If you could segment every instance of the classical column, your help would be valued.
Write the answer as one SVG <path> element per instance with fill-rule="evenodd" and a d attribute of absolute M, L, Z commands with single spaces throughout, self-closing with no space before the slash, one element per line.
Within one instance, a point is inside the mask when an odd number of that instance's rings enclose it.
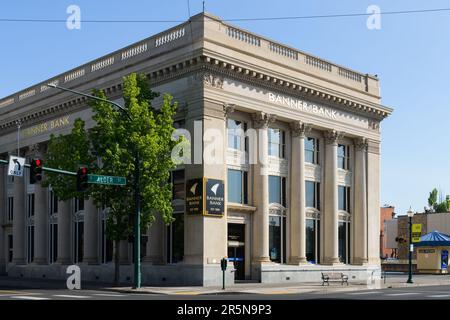
<path fill-rule="evenodd" d="M 268 174 L 268 124 L 275 121 L 275 116 L 261 112 L 253 114 L 254 126 L 258 131 L 258 160 L 256 165 L 254 165 L 254 197 L 257 208 L 253 221 L 254 223 L 254 234 L 255 238 L 253 243 L 254 247 L 254 262 L 270 262 L 269 253 L 269 197 Z"/>
<path fill-rule="evenodd" d="M 0 168 L 0 275 L 4 274 L 6 270 L 6 265 L 5 234 L 3 226 L 5 220 L 6 212 L 6 173 L 5 175 L 6 170 L 6 166 L 1 165 Z"/>
<path fill-rule="evenodd" d="M 24 185 L 25 185 L 24 181 L 25 177 L 14 177 L 14 193 L 13 208 L 14 208 L 13 215 L 13 264 L 25 264 L 25 200 L 24 196 L 25 192 Z"/>
<path fill-rule="evenodd" d="M 57 263 L 64 264 L 71 264 L 72 259 L 71 258 L 71 223 L 70 200 L 66 201 L 58 201 L 58 237 L 57 248 L 58 252 Z"/>
<path fill-rule="evenodd" d="M 311 130 L 311 126 L 300 121 L 291 122 L 292 138 L 291 176 L 291 192 L 290 196 L 291 202 L 290 208 L 291 226 L 291 262 L 295 264 L 302 264 L 307 263 L 306 256 L 306 226 L 305 224 L 306 216 L 305 181 L 305 135 Z"/>
<path fill-rule="evenodd" d="M 95 205 L 92 199 L 84 200 L 84 206 L 85 210 L 84 217 L 84 253 L 83 262 L 89 264 L 99 264 L 99 253 L 98 236 L 99 225 L 98 227 L 99 218 L 98 209 Z"/>
<path fill-rule="evenodd" d="M 42 187 L 41 183 L 37 183 L 34 185 L 35 205 L 35 222 L 34 245 L 34 254 L 35 252 L 34 263 L 37 264 L 48 264 L 47 252 L 48 253 L 47 231 L 48 221 L 48 203 L 47 199 L 48 195 L 48 188 Z"/>
<path fill-rule="evenodd" d="M 360 138 L 355 141 L 355 169 L 354 206 L 355 210 L 354 214 L 355 232 L 355 251 L 354 264 L 364 264 L 368 262 L 368 252 L 367 248 L 368 244 L 367 223 L 367 173 L 366 169 L 367 147 L 367 142 L 365 138 Z"/>
<path fill-rule="evenodd" d="M 325 226 L 324 233 L 324 264 L 329 264 L 331 265 L 340 263 L 339 258 L 338 227 L 338 184 L 337 161 L 337 142 L 343 135 L 343 133 L 333 130 L 329 131 L 326 131 L 324 135 L 325 139 L 325 184 L 324 191 L 325 195 L 324 204 L 324 222 Z"/>
<path fill-rule="evenodd" d="M 163 239 L 163 231 L 162 233 L 164 227 L 161 215 L 160 214 L 156 214 L 155 220 L 148 230 L 148 240 L 146 248 L 146 254 L 143 260 L 145 262 L 151 263 L 155 264 L 162 263 L 163 259 L 162 255 Z"/>

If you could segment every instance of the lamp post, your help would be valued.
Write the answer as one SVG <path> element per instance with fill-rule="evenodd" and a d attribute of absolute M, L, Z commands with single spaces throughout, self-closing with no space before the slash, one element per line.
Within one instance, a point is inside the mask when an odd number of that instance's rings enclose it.
<path fill-rule="evenodd" d="M 134 175 L 135 208 L 134 235 L 134 288 L 141 288 L 141 276 L 140 253 L 141 232 L 140 229 L 140 203 L 141 205 L 140 196 L 140 187 L 139 183 L 140 173 L 140 164 L 139 153 L 137 148 L 133 148 L 135 166 Z M 118 108 L 130 121 L 132 120 L 129 114 L 125 108 L 119 104 L 115 102 L 105 99 L 81 92 L 63 87 L 53 84 L 47 84 L 47 86 L 55 88 L 60 90 L 69 92 L 94 100 L 105 102 L 110 104 Z"/>
<path fill-rule="evenodd" d="M 413 252 L 412 235 L 412 218 L 414 214 L 413 209 L 412 211 L 411 206 L 407 212 L 407 214 L 409 218 L 409 273 L 407 283 L 413 283 L 412 276 L 412 256 Z"/>

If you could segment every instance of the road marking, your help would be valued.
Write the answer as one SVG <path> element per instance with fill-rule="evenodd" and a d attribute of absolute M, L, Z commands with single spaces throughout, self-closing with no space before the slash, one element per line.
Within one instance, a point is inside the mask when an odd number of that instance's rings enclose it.
<path fill-rule="evenodd" d="M 387 296 L 396 296 L 411 295 L 416 295 L 420 293 L 413 292 L 409 292 L 407 293 L 400 293 L 384 294 Z"/>
<path fill-rule="evenodd" d="M 11 298 L 19 299 L 34 300 L 48 300 L 51 298 L 42 297 L 26 296 L 11 296 Z"/>
<path fill-rule="evenodd" d="M 347 293 L 345 294 L 352 295 L 361 295 L 372 294 L 376 294 L 381 292 L 373 291 L 369 291 L 371 292 L 355 292 Z"/>
<path fill-rule="evenodd" d="M 100 293 L 96 294 L 92 294 L 96 296 L 112 297 L 123 297 L 127 295 L 119 294 L 110 294 L 104 293 L 106 294 Z"/>
<path fill-rule="evenodd" d="M 439 295 L 430 295 L 426 297 L 434 298 L 437 298 L 450 297 L 450 294 L 443 294 Z"/>
<path fill-rule="evenodd" d="M 54 295 L 55 297 L 70 298 L 76 298 L 81 299 L 92 298 L 91 296 L 87 296 L 73 295 Z"/>

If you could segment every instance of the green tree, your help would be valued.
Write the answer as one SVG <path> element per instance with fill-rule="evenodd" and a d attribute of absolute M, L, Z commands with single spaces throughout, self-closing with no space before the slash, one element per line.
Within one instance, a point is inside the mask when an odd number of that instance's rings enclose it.
<path fill-rule="evenodd" d="M 177 106 L 169 95 L 164 95 L 161 107 L 157 109 L 152 107 L 151 101 L 160 94 L 151 91 L 146 76 L 133 74 L 123 78 L 123 91 L 124 107 L 129 117 L 109 103 L 95 100 L 89 101 L 96 124 L 87 134 L 84 130 L 84 121 L 77 119 L 71 134 L 65 136 L 51 137 L 47 155 L 47 164 L 66 170 L 75 170 L 80 164 L 90 164 L 91 172 L 96 174 L 124 176 L 128 179 L 126 186 L 91 185 L 84 197 L 91 196 L 98 207 L 106 207 L 108 211 L 106 226 L 107 238 L 115 242 L 115 283 L 119 282 L 119 254 L 118 245 L 121 240 L 127 240 L 132 234 L 135 208 L 134 197 L 134 153 L 137 149 L 139 154 L 141 171 L 139 179 L 141 192 L 141 231 L 145 232 L 154 220 L 157 214 L 161 215 L 165 223 L 172 221 L 171 188 L 169 181 L 170 172 L 175 166 L 171 158 L 171 151 L 179 141 L 172 140 L 173 120 Z M 62 199 L 69 199 L 74 196 L 79 196 L 75 190 L 75 182 L 68 183 L 70 178 L 54 175 L 48 175 L 46 183 L 51 185 Z M 102 91 L 95 90 L 94 95 L 102 98 L 106 98 Z M 96 166 L 91 164 L 97 160 Z"/>
<path fill-rule="evenodd" d="M 428 199 L 428 204 L 430 208 L 435 209 L 435 208 L 437 204 L 438 191 L 435 187 L 430 193 Z"/>

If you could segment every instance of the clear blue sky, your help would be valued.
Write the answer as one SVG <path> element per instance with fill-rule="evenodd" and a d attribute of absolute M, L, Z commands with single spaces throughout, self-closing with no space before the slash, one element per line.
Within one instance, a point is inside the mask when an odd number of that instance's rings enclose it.
<path fill-rule="evenodd" d="M 381 204 L 387 203 L 395 206 L 398 213 L 404 214 L 410 205 L 420 212 L 426 204 L 428 193 L 435 186 L 450 194 L 450 148 L 447 144 L 450 136 L 449 120 L 450 116 L 450 61 L 450 12 L 404 15 L 392 15 L 382 16 L 382 30 L 367 30 L 365 17 L 358 17 L 285 21 L 237 22 L 237 25 L 300 49 L 365 73 L 378 74 L 381 82 L 383 104 L 396 108 L 394 114 L 382 123 L 382 191 Z M 39 24 L 29 23 L 0 23 L 0 98 L 117 49 L 170 27 L 172 23 L 136 24 L 82 24 L 81 30 L 67 30 L 64 23 Z M 150 1 L 146 0 L 113 1 L 99 0 L 94 1 L 82 0 L 38 0 L 34 1 L 17 0 L 0 2 L 0 18 L 32 18 L 67 19 L 66 8 L 73 3 L 81 7 L 82 19 L 93 20 L 152 20 L 183 20 L 188 18 L 187 0 Z M 351 13 L 364 13 L 369 5 L 378 5 L 382 11 L 394 11 L 450 7 L 450 2 L 443 0 L 420 1 L 416 0 L 339 0 L 276 0 L 206 0 L 206 10 L 223 18 L 236 18 L 278 16 L 294 16 Z M 189 0 L 192 15 L 202 10 L 202 0 Z"/>

